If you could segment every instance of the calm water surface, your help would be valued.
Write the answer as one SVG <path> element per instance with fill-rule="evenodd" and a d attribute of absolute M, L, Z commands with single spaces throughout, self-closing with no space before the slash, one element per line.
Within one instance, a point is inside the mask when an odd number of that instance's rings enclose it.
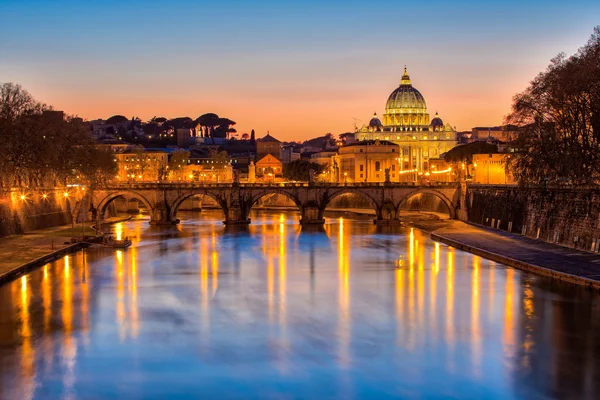
<path fill-rule="evenodd" d="M 330 218 L 322 231 L 302 231 L 293 212 L 265 212 L 253 215 L 253 222 L 247 230 L 227 230 L 218 212 L 188 215 L 178 227 L 155 228 L 140 220 L 114 225 L 115 235 L 132 237 L 135 245 L 124 251 L 97 248 L 63 258 L 0 288 L 0 399 L 61 398 L 285 398 L 600 398 L 600 296 L 584 289 L 524 273 L 436 243 L 416 229 L 375 227 L 369 220 Z"/>

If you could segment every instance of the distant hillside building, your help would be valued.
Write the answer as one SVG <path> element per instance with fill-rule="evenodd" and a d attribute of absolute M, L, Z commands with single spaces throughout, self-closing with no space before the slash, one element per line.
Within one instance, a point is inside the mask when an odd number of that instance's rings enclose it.
<path fill-rule="evenodd" d="M 191 145 L 195 143 L 195 139 L 196 139 L 193 134 L 193 130 L 189 128 L 179 128 L 176 130 L 177 146 L 178 146 L 182 148 L 187 148 Z"/>
<path fill-rule="evenodd" d="M 508 143 L 516 139 L 518 134 L 517 127 L 509 125 L 504 126 L 484 127 L 476 127 L 472 129 L 471 133 L 470 142 L 475 141 L 484 141 L 499 142 Z"/>
<path fill-rule="evenodd" d="M 267 135 L 261 138 L 256 141 L 256 157 L 258 161 L 270 154 L 279 160 L 281 160 L 281 142 L 272 136 L 268 132 Z"/>
<path fill-rule="evenodd" d="M 288 164 L 293 161 L 298 160 L 302 157 L 301 156 L 300 152 L 296 152 L 294 146 L 292 145 L 283 146 L 281 150 L 281 160 L 283 164 Z"/>

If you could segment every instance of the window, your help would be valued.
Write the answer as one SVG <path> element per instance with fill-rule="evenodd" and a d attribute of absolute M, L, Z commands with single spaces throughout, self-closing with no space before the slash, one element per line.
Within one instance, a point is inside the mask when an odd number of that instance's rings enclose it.
<path fill-rule="evenodd" d="M 361 164 L 359 167 L 359 171 L 362 172 L 364 171 L 364 165 Z"/>
<path fill-rule="evenodd" d="M 360 174 L 360 178 L 363 178 L 363 174 Z"/>
<path fill-rule="evenodd" d="M 376 161 L 375 164 L 375 171 L 379 171 L 381 170 L 381 166 L 379 161 Z"/>
<path fill-rule="evenodd" d="M 395 148 L 392 148 L 392 152 L 395 152 Z"/>
<path fill-rule="evenodd" d="M 360 149 L 360 153 L 364 152 L 363 151 L 363 149 Z"/>
<path fill-rule="evenodd" d="M 396 165 L 392 164 L 391 169 L 391 171 L 395 171 L 395 166 Z"/>

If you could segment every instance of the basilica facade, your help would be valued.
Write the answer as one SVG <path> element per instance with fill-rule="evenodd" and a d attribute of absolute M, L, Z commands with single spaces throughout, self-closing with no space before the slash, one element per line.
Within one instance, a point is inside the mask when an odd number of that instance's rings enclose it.
<path fill-rule="evenodd" d="M 444 123 L 436 111 L 434 118 L 430 119 L 425 100 L 423 96 L 417 89 L 413 87 L 409 76 L 405 67 L 399 86 L 392 92 L 388 98 L 383 116 L 383 121 L 375 114 L 370 121 L 355 132 L 356 141 L 386 141 L 399 145 L 397 161 L 399 174 L 414 173 L 415 177 L 421 174 L 439 171 L 432 171 L 433 166 L 429 159 L 439 159 L 441 155 L 457 145 L 457 137 L 456 130 L 448 123 Z"/>

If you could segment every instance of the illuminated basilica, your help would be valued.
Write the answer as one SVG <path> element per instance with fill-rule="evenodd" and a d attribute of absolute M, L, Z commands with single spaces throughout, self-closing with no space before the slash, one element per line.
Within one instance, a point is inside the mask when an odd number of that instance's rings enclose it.
<path fill-rule="evenodd" d="M 400 84 L 388 97 L 382 122 L 375 114 L 369 123 L 356 131 L 356 139 L 360 141 L 382 140 L 391 142 L 399 146 L 399 170 L 404 171 L 426 172 L 430 170 L 430 164 L 429 159 L 437 158 L 457 145 L 457 138 L 456 131 L 449 123 L 445 124 L 436 112 L 434 118 L 430 120 L 424 97 L 417 89 L 412 86 L 410 78 L 405 67 Z"/>

